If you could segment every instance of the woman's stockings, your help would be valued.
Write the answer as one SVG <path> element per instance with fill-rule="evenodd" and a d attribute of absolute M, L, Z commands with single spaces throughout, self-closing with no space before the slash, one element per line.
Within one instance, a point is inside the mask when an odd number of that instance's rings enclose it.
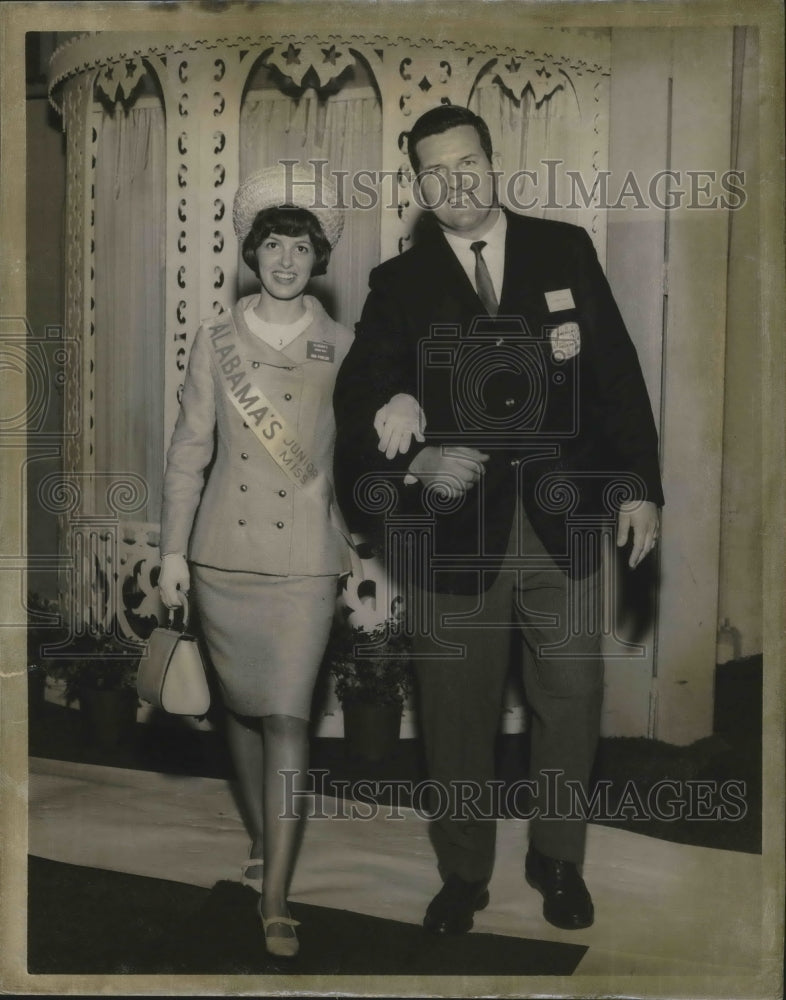
<path fill-rule="evenodd" d="M 264 871 L 249 868 L 246 874 L 252 877 L 264 876 L 262 903 L 262 915 L 267 918 L 287 914 L 286 896 L 297 847 L 297 841 L 305 796 L 293 794 L 307 789 L 308 745 L 308 724 L 306 720 L 284 715 L 269 715 L 260 719 L 238 716 L 230 712 L 227 717 L 227 736 L 252 838 L 251 857 L 264 859 Z M 270 930 L 286 935 L 290 930 L 273 926 Z"/>
<path fill-rule="evenodd" d="M 308 721 L 281 715 L 270 715 L 262 719 L 265 755 L 264 776 L 264 857 L 265 861 L 262 914 L 266 918 L 287 914 L 286 895 L 295 857 L 300 821 L 304 811 L 304 794 L 307 785 L 308 749 Z"/>

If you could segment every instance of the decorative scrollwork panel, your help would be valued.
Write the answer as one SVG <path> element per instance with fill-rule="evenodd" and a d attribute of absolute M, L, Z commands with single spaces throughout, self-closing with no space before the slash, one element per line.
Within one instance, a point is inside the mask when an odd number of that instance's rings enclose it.
<path fill-rule="evenodd" d="M 189 353 L 199 321 L 227 308 L 235 299 L 238 256 L 231 211 L 239 174 L 239 114 L 244 85 L 260 60 L 293 88 L 337 89 L 360 62 L 370 71 L 381 99 L 383 131 L 381 167 L 393 176 L 382 184 L 385 194 L 382 218 L 380 252 L 382 260 L 408 248 L 417 214 L 408 159 L 408 132 L 419 114 L 443 101 L 467 105 L 480 82 L 488 81 L 512 103 L 528 101 L 545 110 L 554 101 L 573 101 L 578 111 L 578 166 L 589 184 L 607 164 L 608 126 L 608 41 L 596 33 L 535 31 L 502 40 L 491 26 L 483 37 L 433 41 L 427 38 L 384 37 L 370 32 L 340 31 L 329 35 L 297 34 L 271 31 L 266 21 L 265 31 L 202 33 L 176 38 L 154 33 L 99 33 L 74 39 L 53 56 L 50 96 L 55 105 L 61 102 L 67 134 L 66 333 L 84 348 L 90 329 L 90 176 L 92 165 L 87 119 L 94 84 L 106 100 L 130 106 L 139 93 L 146 63 L 157 75 L 166 111 L 166 215 L 163 379 L 165 394 L 163 438 L 170 439 Z M 71 426 L 78 424 L 83 433 L 65 443 L 67 471 L 90 469 L 90 347 L 79 363 L 70 365 L 65 401 Z M 605 244 L 603 217 L 590 205 L 580 220 L 591 231 L 600 253 Z"/>
<path fill-rule="evenodd" d="M 298 87 L 313 86 L 319 89 L 326 87 L 339 77 L 346 69 L 354 64 L 354 58 L 348 45 L 332 40 L 322 41 L 314 37 L 297 39 L 293 36 L 288 36 L 276 45 L 265 59 L 265 64 L 275 69 L 284 77 L 289 79 Z"/>

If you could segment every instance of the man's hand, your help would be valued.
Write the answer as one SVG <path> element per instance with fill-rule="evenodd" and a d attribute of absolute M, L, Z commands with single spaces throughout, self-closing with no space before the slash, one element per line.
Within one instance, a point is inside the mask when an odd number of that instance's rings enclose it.
<path fill-rule="evenodd" d="M 163 556 L 161 562 L 161 570 L 158 583 L 161 599 L 164 605 L 171 610 L 183 604 L 185 595 L 187 595 L 190 588 L 190 574 L 185 556 L 178 553 L 171 553 Z"/>
<path fill-rule="evenodd" d="M 426 422 L 422 409 L 414 397 L 404 393 L 398 393 L 376 412 L 374 423 L 374 428 L 379 438 L 378 448 L 391 460 L 397 453 L 405 454 L 409 450 L 413 436 L 421 443 L 425 441 L 424 433 Z"/>
<path fill-rule="evenodd" d="M 408 474 L 403 482 L 412 484 L 417 478 L 426 485 L 435 486 L 444 495 L 451 498 L 463 495 L 476 484 L 485 471 L 484 464 L 488 459 L 488 455 L 470 447 L 427 446 L 419 452 L 410 465 Z"/>
<path fill-rule="evenodd" d="M 633 534 L 633 542 L 628 564 L 630 568 L 635 568 L 641 561 L 653 548 L 659 536 L 659 516 L 658 507 L 652 501 L 628 501 L 620 505 L 618 516 L 617 547 L 625 546 L 632 528 Z"/>

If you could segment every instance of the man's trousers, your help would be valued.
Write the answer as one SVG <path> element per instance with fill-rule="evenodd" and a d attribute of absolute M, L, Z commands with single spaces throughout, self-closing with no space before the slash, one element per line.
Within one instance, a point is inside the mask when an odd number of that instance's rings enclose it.
<path fill-rule="evenodd" d="M 598 741 L 603 688 L 603 665 L 600 649 L 600 572 L 575 581 L 554 564 L 519 507 L 503 571 L 487 592 L 469 596 L 419 592 L 428 611 L 419 610 L 414 649 L 421 728 L 430 780 L 446 790 L 433 798 L 437 817 L 430 828 L 442 879 L 454 872 L 469 881 L 489 880 L 494 862 L 495 823 L 492 816 L 495 741 L 500 722 L 502 698 L 510 663 L 511 641 L 523 642 L 523 683 L 531 714 L 530 781 L 537 780 L 538 790 L 530 804 L 529 840 L 545 855 L 581 864 L 583 860 L 586 818 L 567 818 L 577 804 L 569 785 L 575 782 L 585 795 Z M 515 799 L 520 809 L 526 805 L 521 795 Z M 474 798 L 472 788 L 481 790 Z"/>

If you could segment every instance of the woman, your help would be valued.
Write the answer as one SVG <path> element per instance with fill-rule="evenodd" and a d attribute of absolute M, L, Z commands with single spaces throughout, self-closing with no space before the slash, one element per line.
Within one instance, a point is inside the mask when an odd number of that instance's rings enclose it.
<path fill-rule="evenodd" d="M 339 209 L 309 207 L 309 203 L 336 205 L 335 192 L 327 180 L 314 200 L 313 175 L 296 168 L 288 184 L 277 166 L 252 175 L 236 192 L 233 221 L 244 259 L 260 280 L 260 294 L 242 298 L 230 312 L 200 326 L 190 357 L 179 415 L 167 457 L 162 518 L 160 594 L 166 607 L 176 607 L 193 584 L 203 630 L 226 704 L 228 738 L 252 837 L 250 858 L 243 866 L 243 882 L 256 887 L 268 953 L 294 957 L 299 945 L 285 897 L 294 861 L 300 797 L 292 794 L 305 788 L 308 757 L 307 731 L 313 688 L 331 626 L 339 573 L 349 570 L 348 542 L 333 500 L 332 459 L 335 430 L 331 399 L 336 372 L 351 344 L 351 332 L 331 320 L 316 299 L 303 293 L 310 277 L 324 273 L 344 223 Z M 215 452 L 215 461 L 203 491 L 205 472 Z"/>

